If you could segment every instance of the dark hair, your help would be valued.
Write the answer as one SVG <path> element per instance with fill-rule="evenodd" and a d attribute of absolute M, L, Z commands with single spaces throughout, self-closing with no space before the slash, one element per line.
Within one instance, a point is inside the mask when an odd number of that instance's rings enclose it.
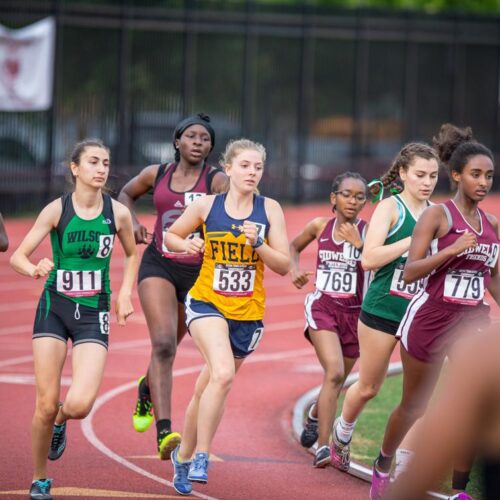
<path fill-rule="evenodd" d="M 365 179 L 357 172 L 348 171 L 338 175 L 334 179 L 331 188 L 331 193 L 336 193 L 339 189 L 343 181 L 350 178 L 354 179 L 359 180 L 363 183 L 365 187 L 365 192 L 367 189 L 367 183 Z M 336 211 L 336 205 L 333 205 L 332 211 Z"/>
<path fill-rule="evenodd" d="M 75 144 L 70 157 L 70 161 L 75 164 L 79 166 L 81 157 L 87 147 L 99 147 L 106 150 L 109 154 L 110 152 L 109 148 L 99 139 L 91 138 L 87 138 Z"/>
<path fill-rule="evenodd" d="M 463 169 L 471 157 L 478 155 L 484 155 L 490 158 L 494 162 L 492 153 L 488 148 L 474 139 L 471 127 L 461 128 L 448 123 L 442 125 L 437 136 L 433 137 L 433 144 L 441 160 L 446 166 L 449 172 L 455 171 L 461 173 Z"/>
<path fill-rule="evenodd" d="M 210 123 L 211 121 L 209 116 L 203 113 L 198 113 L 197 115 L 191 116 L 184 119 L 177 124 L 174 131 L 173 138 L 173 144 L 175 151 L 175 161 L 178 162 L 180 161 L 180 153 L 178 149 L 176 144 L 176 140 L 180 138 L 184 131 L 189 127 L 193 125 L 200 125 L 204 127 L 210 135 L 211 141 L 211 147 L 210 151 L 212 151 L 214 147 L 215 143 L 215 132 L 213 128 Z"/>
<path fill-rule="evenodd" d="M 439 166 L 439 158 L 437 152 L 429 145 L 425 143 L 419 143 L 415 142 L 406 144 L 395 157 L 391 166 L 380 178 L 383 187 L 390 187 L 392 193 L 397 193 L 403 190 L 400 183 L 400 169 L 407 171 L 411 163 L 417 158 L 428 159 L 426 160 L 435 159 Z M 381 188 L 380 184 L 374 183 L 369 188 L 370 192 L 374 195 L 378 194 Z"/>

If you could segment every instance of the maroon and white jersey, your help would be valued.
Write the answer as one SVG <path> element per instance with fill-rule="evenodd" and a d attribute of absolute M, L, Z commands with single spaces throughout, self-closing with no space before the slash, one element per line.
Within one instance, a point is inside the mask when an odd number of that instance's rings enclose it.
<path fill-rule="evenodd" d="M 449 200 L 442 205 L 447 216 L 450 229 L 447 234 L 431 242 L 430 252 L 431 256 L 451 245 L 466 231 L 473 232 L 476 236 L 478 244 L 475 248 L 469 249 L 454 257 L 450 258 L 429 275 L 426 281 L 425 290 L 431 300 L 442 301 L 460 306 L 474 306 L 482 303 L 485 291 L 489 284 L 491 277 L 491 270 L 496 264 L 499 251 L 499 242 L 494 228 L 483 211 L 477 208 L 480 220 L 480 231 L 478 232 L 467 222 L 453 200 Z"/>
<path fill-rule="evenodd" d="M 200 265 L 203 258 L 202 254 L 198 255 L 188 255 L 184 253 L 169 252 L 163 243 L 164 235 L 169 228 L 179 217 L 184 212 L 185 208 L 197 198 L 210 193 L 209 181 L 206 176 L 215 168 L 205 163 L 195 184 L 189 191 L 183 192 L 177 192 L 171 189 L 171 178 L 177 167 L 176 162 L 168 165 L 160 165 L 154 186 L 153 197 L 153 203 L 155 207 L 157 215 L 154 230 L 154 238 L 153 243 L 161 254 L 165 257 L 179 262 L 179 263 L 191 265 Z M 198 230 L 190 235 L 191 238 L 197 236 L 202 238 L 202 231 L 200 227 Z"/>
<path fill-rule="evenodd" d="M 363 298 L 367 283 L 369 273 L 365 273 L 361 266 L 361 252 L 347 241 L 335 241 L 334 236 L 336 218 L 332 218 L 326 225 L 318 240 L 318 248 L 316 270 L 316 289 L 324 295 L 328 296 L 341 301 L 344 306 L 351 307 L 360 306 Z M 366 226 L 366 221 L 358 220 L 356 225 L 363 240 Z"/>

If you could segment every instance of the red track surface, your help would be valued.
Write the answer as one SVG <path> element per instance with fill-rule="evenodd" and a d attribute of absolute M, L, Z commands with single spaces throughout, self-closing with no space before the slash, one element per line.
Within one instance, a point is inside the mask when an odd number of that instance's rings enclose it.
<path fill-rule="evenodd" d="M 296 290 L 287 279 L 268 272 L 266 279 L 268 297 L 265 337 L 258 350 L 247 361 L 237 377 L 228 401 L 227 408 L 214 442 L 209 485 L 195 487 L 195 495 L 223 499 L 243 499 L 368 498 L 368 484 L 332 469 L 316 470 L 311 465 L 311 457 L 291 436 L 291 419 L 294 402 L 306 391 L 321 382 L 321 373 L 313 350 L 302 336 L 304 292 Z M 160 462 L 155 455 L 155 432 L 153 427 L 145 434 L 136 433 L 131 427 L 131 416 L 135 401 L 135 382 L 148 365 L 149 339 L 144 319 L 136 293 L 134 299 L 136 311 L 124 328 L 112 324 L 109 356 L 105 376 L 93 414 L 82 422 L 72 421 L 68 427 L 69 447 L 60 461 L 49 464 L 49 475 L 55 478 L 53 493 L 57 498 L 178 498 L 170 484 L 172 469 L 170 462 Z M 43 283 L 15 274 L 8 265 L 8 257 L 32 224 L 32 220 L 8 220 L 6 224 L 11 244 L 9 252 L 0 255 L 0 393 L 2 404 L 1 425 L 3 456 L 0 474 L 0 499 L 25 497 L 31 480 L 30 426 L 35 394 L 32 375 L 31 336 L 33 317 Z M 175 429 L 181 431 L 184 411 L 203 360 L 188 336 L 180 346 L 175 364 L 173 421 Z M 286 209 L 288 232 L 291 238 L 314 216 L 330 214 L 328 205 L 319 205 Z M 117 246 L 110 276 L 116 291 L 119 286 L 122 253 Z M 303 253 L 303 265 L 314 270 L 315 250 L 314 245 Z M 63 373 L 63 395 L 69 382 L 71 368 L 69 359 Z M 47 239 L 33 258 L 51 255 Z M 498 200 L 490 196 L 488 209 L 499 217 Z M 153 217 L 142 217 L 150 228 L 153 223 Z M 499 317 L 499 310 L 495 307 L 494 315 Z"/>

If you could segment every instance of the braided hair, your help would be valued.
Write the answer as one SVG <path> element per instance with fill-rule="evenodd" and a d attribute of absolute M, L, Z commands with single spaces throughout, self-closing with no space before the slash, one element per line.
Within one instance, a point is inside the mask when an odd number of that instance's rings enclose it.
<path fill-rule="evenodd" d="M 400 172 L 402 168 L 405 172 L 416 158 L 420 158 L 428 160 L 435 159 L 439 163 L 439 158 L 437 152 L 430 146 L 428 144 L 415 142 L 407 144 L 401 149 L 394 159 L 391 167 L 379 178 L 384 188 L 389 187 L 392 193 L 399 193 L 404 189 L 401 185 Z M 369 188 L 370 192 L 374 195 L 378 194 L 381 188 L 380 184 L 374 183 Z"/>

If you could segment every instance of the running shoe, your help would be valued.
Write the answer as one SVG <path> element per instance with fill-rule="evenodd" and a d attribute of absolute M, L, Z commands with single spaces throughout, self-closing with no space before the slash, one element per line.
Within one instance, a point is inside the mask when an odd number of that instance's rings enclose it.
<path fill-rule="evenodd" d="M 208 482 L 208 470 L 209 460 L 208 453 L 200 452 L 196 453 L 189 470 L 188 479 L 191 481 L 197 482 L 205 484 Z"/>
<path fill-rule="evenodd" d="M 337 435 L 336 430 L 338 418 L 334 421 L 332 436 L 332 441 L 330 449 L 331 461 L 333 467 L 344 472 L 348 472 L 350 465 L 350 440 L 347 444 L 338 439 Z"/>
<path fill-rule="evenodd" d="M 308 448 L 312 447 L 318 438 L 318 419 L 311 418 L 310 414 L 312 409 L 316 402 L 313 402 L 308 412 L 306 422 L 303 430 L 300 437 L 300 443 L 304 448 Z"/>
<path fill-rule="evenodd" d="M 165 432 L 161 432 L 158 437 L 158 453 L 161 460 L 166 460 L 170 459 L 171 454 L 174 449 L 181 443 L 181 436 L 178 432 L 167 431 Z"/>
<path fill-rule="evenodd" d="M 66 447 L 66 421 L 60 425 L 54 424 L 53 429 L 53 433 L 50 447 L 48 455 L 48 459 L 53 461 L 59 459 L 62 455 Z"/>
<path fill-rule="evenodd" d="M 150 395 L 145 395 L 141 394 L 140 387 L 146 376 L 141 376 L 138 381 L 138 393 L 136 407 L 133 416 L 133 425 L 134 429 L 138 432 L 145 432 L 151 425 L 153 421 L 153 415 L 152 411 L 153 407 L 151 400 Z"/>
<path fill-rule="evenodd" d="M 329 464 L 330 462 L 330 451 L 328 445 L 326 445 L 317 449 L 315 455 L 313 463 L 313 466 L 317 468 L 323 468 Z"/>
<path fill-rule="evenodd" d="M 52 500 L 53 497 L 51 495 L 50 490 L 52 482 L 52 479 L 39 479 L 32 482 L 30 490 L 30 500 Z"/>
<path fill-rule="evenodd" d="M 171 459 L 173 466 L 174 470 L 173 485 L 176 492 L 182 495 L 189 495 L 192 491 L 192 484 L 188 478 L 188 474 L 190 469 L 191 461 L 181 462 L 178 459 L 178 455 L 179 447 L 176 447 L 171 454 Z"/>
<path fill-rule="evenodd" d="M 465 492 L 460 492 L 456 494 L 447 498 L 450 500 L 472 500 L 472 497 Z"/>
<path fill-rule="evenodd" d="M 385 474 L 378 471 L 374 464 L 373 469 L 370 492 L 370 500 L 378 500 L 382 499 L 390 483 L 390 474 Z"/>

